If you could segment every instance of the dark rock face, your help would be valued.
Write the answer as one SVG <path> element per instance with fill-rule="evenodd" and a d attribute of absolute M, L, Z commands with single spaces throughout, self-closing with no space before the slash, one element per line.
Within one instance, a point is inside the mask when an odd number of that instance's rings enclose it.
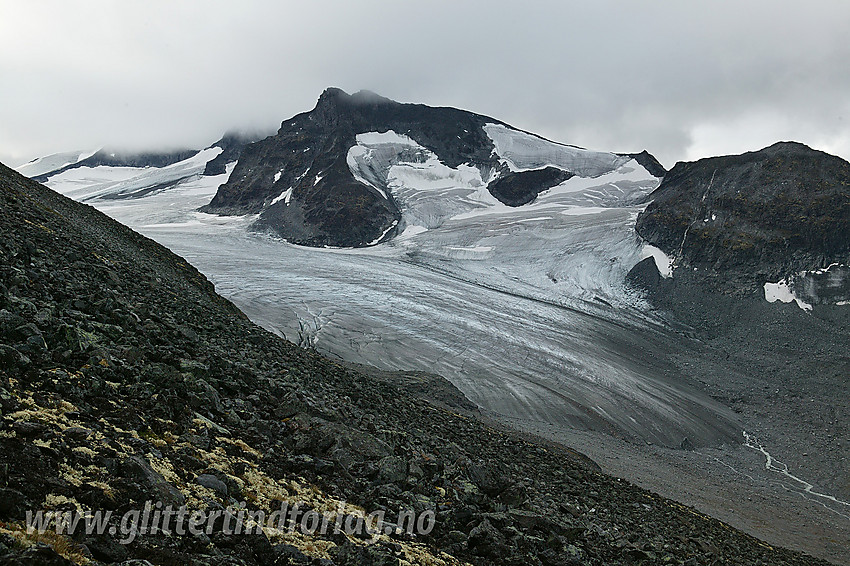
<path fill-rule="evenodd" d="M 679 163 L 667 174 L 659 188 L 649 196 L 654 200 L 637 219 L 636 229 L 639 235 L 675 259 L 680 267 L 694 267 L 720 289 L 731 292 L 752 292 L 766 281 L 775 281 L 803 271 L 823 268 L 834 262 L 845 264 L 850 260 L 850 162 L 798 143 L 782 142 L 756 152 L 705 159 L 690 163 Z"/>
<path fill-rule="evenodd" d="M 347 148 L 337 147 L 340 152 L 339 157 L 330 156 L 316 161 L 309 171 L 317 167 L 322 172 L 309 179 L 313 172 L 309 172 L 299 181 L 292 180 L 295 184 L 290 202 L 280 201 L 264 210 L 254 227 L 261 229 L 268 229 L 294 243 L 316 246 L 326 245 L 348 247 L 363 246 L 378 239 L 391 226 L 400 220 L 401 215 L 394 202 L 383 197 L 373 189 L 355 180 L 351 174 L 345 160 Z"/>
<path fill-rule="evenodd" d="M 338 89 L 325 90 L 313 111 L 300 114 L 284 122 L 276 135 L 245 147 L 237 165 L 230 178 L 202 211 L 221 214 L 262 213 L 256 227 L 268 229 L 293 242 L 306 245 L 361 246 L 376 240 L 401 218 L 397 205 L 374 189 L 355 180 L 346 161 L 348 150 L 355 145 L 357 133 L 392 130 L 407 135 L 438 155 L 443 162 L 452 167 L 465 163 L 496 165 L 492 143 L 481 128 L 485 123 L 498 121 L 460 110 L 399 103 L 365 91 L 350 95 Z M 267 206 L 290 186 L 292 190 L 290 203 L 280 201 Z"/>
<path fill-rule="evenodd" d="M 538 194 L 571 178 L 573 174 L 554 167 L 547 167 L 543 169 L 513 173 L 507 171 L 490 184 L 488 188 L 493 196 L 506 205 L 517 207 L 533 201 Z"/>
<path fill-rule="evenodd" d="M 218 141 L 209 147 L 218 147 L 222 149 L 222 153 L 207 163 L 203 175 L 210 176 L 225 174 L 227 164 L 231 163 L 238 160 L 243 150 L 246 146 L 259 140 L 265 137 L 263 134 L 257 134 L 237 132 L 228 132 Z"/>

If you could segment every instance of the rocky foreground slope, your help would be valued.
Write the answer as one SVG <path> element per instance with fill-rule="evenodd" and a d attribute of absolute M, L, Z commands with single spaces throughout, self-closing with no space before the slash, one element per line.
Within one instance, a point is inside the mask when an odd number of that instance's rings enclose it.
<path fill-rule="evenodd" d="M 115 563 L 137 558 L 160 564 L 816 564 L 818 560 L 768 545 L 686 507 L 597 472 L 592 462 L 563 446 L 548 444 L 483 423 L 457 396 L 442 394 L 440 403 L 424 400 L 416 376 L 399 380 L 348 369 L 263 331 L 217 294 L 205 278 L 173 253 L 96 212 L 0 166 L 0 405 L 0 562 L 7 564 Z M 222 535 L 219 523 L 209 533 L 140 535 L 127 545 L 119 544 L 121 513 L 142 508 L 146 500 L 211 512 L 244 501 L 248 509 L 271 511 L 287 502 L 320 512 L 337 509 L 345 518 L 382 509 L 391 523 L 404 508 L 435 513 L 434 528 L 426 536 L 386 533 L 372 540 L 339 534 L 313 535 L 266 530 L 260 534 Z M 27 533 L 23 523 L 27 509 L 78 511 L 112 510 L 116 536 L 78 533 L 71 536 Z"/>

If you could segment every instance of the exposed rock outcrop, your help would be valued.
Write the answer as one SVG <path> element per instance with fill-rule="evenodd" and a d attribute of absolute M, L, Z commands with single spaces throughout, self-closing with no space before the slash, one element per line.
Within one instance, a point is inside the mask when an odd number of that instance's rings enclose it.
<path fill-rule="evenodd" d="M 759 151 L 738 155 L 709 158 L 689 163 L 679 163 L 667 173 L 661 185 L 650 196 L 652 201 L 637 219 L 636 230 L 641 237 L 673 258 L 678 268 L 696 270 L 718 289 L 734 293 L 751 293 L 765 283 L 792 277 L 803 271 L 825 268 L 833 263 L 850 264 L 850 162 L 797 143 L 781 142 Z"/>
<path fill-rule="evenodd" d="M 496 180 L 490 183 L 489 190 L 498 200 L 509 206 L 521 206 L 533 201 L 540 192 L 557 185 L 573 176 L 572 173 L 553 167 L 546 167 L 542 169 L 513 173 L 508 171 L 499 176 Z"/>
<path fill-rule="evenodd" d="M 621 154 L 632 158 L 636 161 L 655 177 L 662 178 L 667 174 L 667 171 L 661 163 L 651 154 L 648 151 L 644 150 L 639 153 L 625 154 Z"/>
<path fill-rule="evenodd" d="M 218 141 L 209 147 L 219 147 L 224 151 L 207 163 L 203 174 L 209 176 L 219 175 L 225 173 L 227 165 L 238 160 L 244 148 L 251 143 L 258 141 L 267 136 L 257 133 L 247 133 L 236 131 L 228 132 Z"/>

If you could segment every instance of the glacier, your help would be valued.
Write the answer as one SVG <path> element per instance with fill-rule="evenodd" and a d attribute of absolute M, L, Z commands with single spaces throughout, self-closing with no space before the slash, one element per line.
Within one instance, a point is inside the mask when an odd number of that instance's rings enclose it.
<path fill-rule="evenodd" d="M 713 444 L 741 436 L 733 413 L 697 389 L 660 355 L 676 340 L 623 282 L 626 274 L 647 253 L 632 227 L 641 206 L 633 204 L 636 195 L 647 195 L 659 182 L 637 163 L 623 157 L 595 169 L 596 178 L 574 177 L 540 195 L 530 205 L 509 208 L 490 195 L 486 186 L 496 173 L 465 164 L 452 169 L 414 141 L 393 131 L 359 136 L 346 159 L 355 177 L 399 202 L 403 220 L 396 237 L 362 249 L 326 249 L 297 246 L 248 229 L 256 216 L 224 217 L 198 212 L 234 168 L 214 178 L 201 175 L 205 161 L 218 154 L 215 148 L 168 167 L 118 171 L 113 168 L 77 168 L 50 178 L 47 184 L 59 192 L 86 202 L 183 256 L 205 274 L 220 292 L 266 329 L 337 358 L 390 370 L 420 370 L 444 375 L 488 415 L 547 426 L 595 430 L 674 447 L 686 437 L 696 444 Z"/>

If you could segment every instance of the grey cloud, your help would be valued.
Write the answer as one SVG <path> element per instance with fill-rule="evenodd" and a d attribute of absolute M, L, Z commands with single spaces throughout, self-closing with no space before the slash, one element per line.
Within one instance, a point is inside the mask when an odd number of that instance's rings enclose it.
<path fill-rule="evenodd" d="M 850 14 L 848 3 L 771 1 L 689 3 L 674 1 L 624 2 L 399 2 L 364 0 L 356 2 L 165 2 L 35 3 L 0 1 L 0 76 L 4 98 L 0 110 L 0 160 L 14 163 L 50 152 L 105 145 L 124 148 L 201 147 L 233 127 L 272 129 L 294 113 L 309 110 L 324 87 L 335 85 L 349 91 L 368 89 L 397 100 L 466 108 L 567 143 L 619 151 L 648 149 L 668 165 L 680 159 L 750 149 L 782 139 L 795 139 L 850 158 L 850 74 L 842 71 L 850 57 L 850 43 L 844 38 Z"/>

